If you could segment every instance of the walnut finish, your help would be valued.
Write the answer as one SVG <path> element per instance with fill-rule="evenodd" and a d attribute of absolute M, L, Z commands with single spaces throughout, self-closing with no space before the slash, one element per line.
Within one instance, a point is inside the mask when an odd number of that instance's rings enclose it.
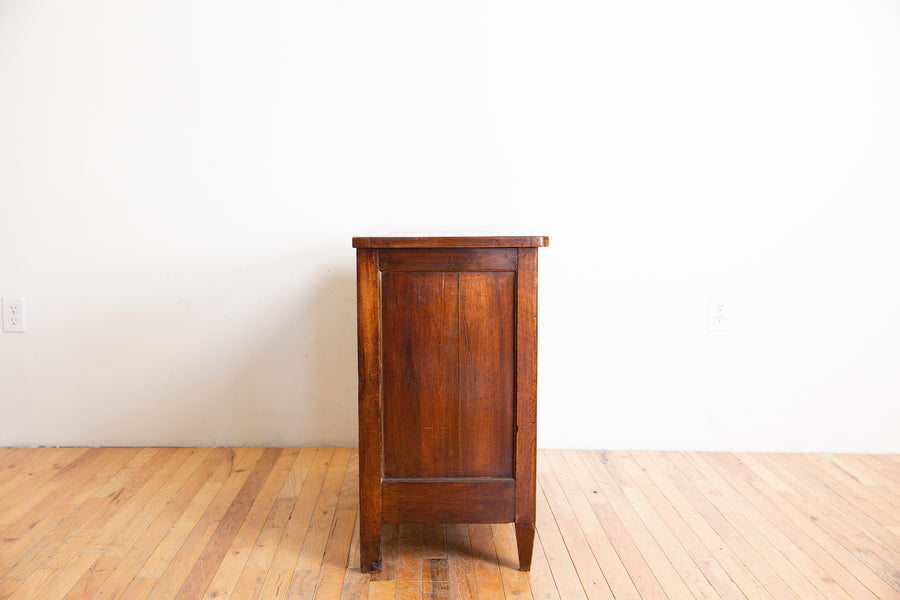
<path fill-rule="evenodd" d="M 450 238 L 353 238 L 357 250 L 360 471 L 360 541 L 361 569 L 369 573 L 381 570 L 381 526 L 385 523 L 515 523 L 521 571 L 529 571 L 534 538 L 535 487 L 537 247 L 548 245 L 547 237 Z"/>
<path fill-rule="evenodd" d="M 353 237 L 353 248 L 499 248 L 541 247 L 549 245 L 549 239 L 545 236 L 495 236 L 483 237 L 459 236 L 461 237 Z"/>

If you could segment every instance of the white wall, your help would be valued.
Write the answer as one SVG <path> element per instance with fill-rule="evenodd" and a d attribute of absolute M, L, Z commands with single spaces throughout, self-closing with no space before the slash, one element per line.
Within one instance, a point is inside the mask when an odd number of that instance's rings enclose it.
<path fill-rule="evenodd" d="M 900 452 L 900 5 L 894 0 L 637 1 L 469 2 L 228 2 L 205 0 L 7 0 L 0 4 L 0 295 L 26 297 L 28 333 L 0 335 L 0 444 L 353 444 L 356 436 L 355 279 L 351 235 L 376 231 L 428 230 L 547 234 L 552 246 L 541 251 L 539 445 L 546 447 Z M 728 334 L 705 331 L 708 294 L 728 294 L 734 322 Z"/>

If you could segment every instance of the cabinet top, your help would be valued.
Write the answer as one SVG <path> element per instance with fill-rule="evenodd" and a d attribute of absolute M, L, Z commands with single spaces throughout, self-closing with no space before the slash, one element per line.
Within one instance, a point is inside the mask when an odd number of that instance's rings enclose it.
<path fill-rule="evenodd" d="M 548 246 L 550 239 L 546 236 L 479 236 L 475 237 L 352 237 L 353 248 L 495 248 L 526 247 L 541 247 Z"/>

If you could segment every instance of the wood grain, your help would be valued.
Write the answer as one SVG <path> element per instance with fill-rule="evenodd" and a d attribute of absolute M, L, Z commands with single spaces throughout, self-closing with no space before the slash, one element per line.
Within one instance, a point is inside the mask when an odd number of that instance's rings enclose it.
<path fill-rule="evenodd" d="M 66 473 L 22 513 L 9 504 L 22 498 L 13 485 L 0 495 L 0 511 L 34 519 L 24 553 L 0 553 L 0 598 L 23 600 L 230 598 L 237 600 L 411 598 L 448 599 L 539 598 L 543 600 L 602 598 L 657 600 L 676 598 L 721 598 L 725 600 L 897 600 L 900 596 L 900 575 L 893 560 L 898 547 L 881 539 L 896 532 L 878 520 L 892 515 L 883 502 L 894 495 L 895 456 L 852 456 L 715 453 L 540 451 L 536 533 L 531 574 L 519 573 L 513 524 L 385 525 L 383 573 L 374 576 L 361 572 L 356 484 L 356 449 L 153 449 L 62 452 L 56 449 L 0 450 L 19 477 L 48 484 L 60 472 Z M 16 545 L 3 537 L 0 550 Z"/>
<path fill-rule="evenodd" d="M 505 480 L 487 478 L 471 480 L 385 480 L 383 484 L 383 518 L 386 523 L 470 523 L 511 522 L 513 518 L 515 483 L 510 479 Z"/>
<path fill-rule="evenodd" d="M 359 481 L 361 568 L 366 572 L 378 572 L 381 568 L 381 488 L 383 456 L 381 423 L 382 403 L 381 326 L 380 279 L 377 250 L 359 249 L 357 253 L 357 326 L 359 387 L 358 394 L 359 451 Z"/>
<path fill-rule="evenodd" d="M 381 250 L 379 254 L 380 270 L 385 271 L 429 271 L 433 272 L 450 271 L 515 271 L 517 262 L 517 253 L 515 249 L 448 248 L 450 249 L 431 248 L 429 249 L 403 249 Z"/>
<path fill-rule="evenodd" d="M 236 496 L 230 503 L 226 512 L 218 521 L 218 526 L 176 595 L 176 600 L 191 600 L 201 597 L 209 585 L 224 557 L 234 540 L 255 499 L 273 468 L 282 450 L 275 448 L 269 448 L 261 456 Z"/>
<path fill-rule="evenodd" d="M 516 323 L 516 400 L 515 473 L 516 483 L 515 522 L 517 526 L 533 526 L 535 522 L 536 474 L 537 368 L 537 248 L 519 248 L 518 256 Z M 526 541 L 524 547 L 520 546 L 524 559 L 520 567 L 525 570 L 529 569 L 531 553 L 530 542 Z"/>
<path fill-rule="evenodd" d="M 458 379 L 459 277 L 457 273 L 431 272 L 384 272 L 382 276 L 382 344 L 384 477 L 446 477 L 459 475 L 459 450 L 456 435 L 459 424 L 458 397 Z"/>
<path fill-rule="evenodd" d="M 459 463 L 455 469 L 456 474 L 465 477 L 513 477 L 513 449 L 515 430 L 515 273 L 482 273 L 460 273 L 459 278 L 459 392 L 457 405 L 459 413 L 456 445 L 459 449 Z"/>
<path fill-rule="evenodd" d="M 360 378 L 360 453 L 362 465 L 360 478 L 363 570 L 371 571 L 380 569 L 382 522 L 450 523 L 514 521 L 520 570 L 529 570 L 535 533 L 537 247 L 548 244 L 545 237 L 459 238 L 353 238 L 357 253 Z M 407 586 L 397 590 L 398 595 L 413 593 Z M 380 477 L 365 474 L 381 468 Z M 372 498 L 381 501 L 379 514 Z"/>
<path fill-rule="evenodd" d="M 495 248 L 542 247 L 549 245 L 549 239 L 545 236 L 480 236 L 476 237 L 458 236 L 434 237 L 353 237 L 352 242 L 353 248 Z"/>

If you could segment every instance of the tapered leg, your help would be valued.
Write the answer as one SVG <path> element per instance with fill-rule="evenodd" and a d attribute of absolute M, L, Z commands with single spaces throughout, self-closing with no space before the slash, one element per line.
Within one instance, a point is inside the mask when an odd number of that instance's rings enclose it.
<path fill-rule="evenodd" d="M 360 570 L 367 573 L 380 572 L 382 568 L 382 497 L 381 486 L 383 481 L 381 434 L 381 365 L 380 350 L 381 346 L 378 251 L 370 249 L 358 249 L 357 254 L 357 325 L 359 384 L 358 390 L 359 410 L 359 489 L 360 511 Z"/>
<path fill-rule="evenodd" d="M 536 520 L 536 454 L 537 335 L 537 248 L 518 248 L 517 260 L 516 353 L 516 376 L 515 495 L 515 519 L 517 544 L 519 553 L 520 571 L 529 571 L 531 566 Z"/>
<path fill-rule="evenodd" d="M 535 528 L 535 524 L 520 524 L 516 523 L 515 528 L 517 544 L 519 556 L 519 571 L 530 571 L 533 551 Z"/>
<path fill-rule="evenodd" d="M 377 542 L 361 542 L 360 549 L 360 568 L 362 572 L 369 573 L 377 573 L 382 571 L 382 547 L 381 540 Z"/>

